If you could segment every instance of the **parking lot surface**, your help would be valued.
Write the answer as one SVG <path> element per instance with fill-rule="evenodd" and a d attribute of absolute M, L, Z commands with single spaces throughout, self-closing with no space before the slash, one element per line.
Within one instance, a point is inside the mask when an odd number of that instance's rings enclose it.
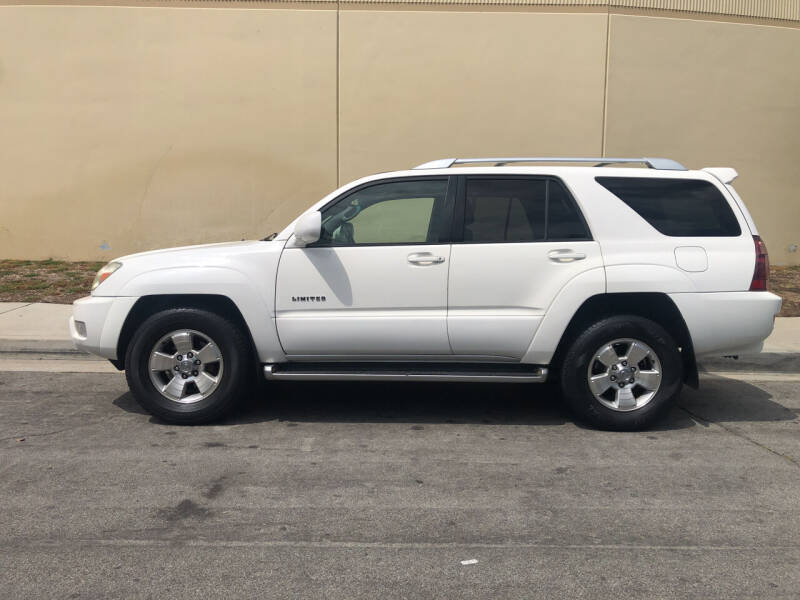
<path fill-rule="evenodd" d="M 429 384 L 283 384 L 267 386 L 264 399 L 252 398 L 234 417 L 214 426 L 180 427 L 156 422 L 133 401 L 119 373 L 0 372 L 0 596 L 7 598 L 185 598 L 210 597 L 315 598 L 797 598 L 800 578 L 800 376 L 789 373 L 751 373 L 703 377 L 701 391 L 685 390 L 661 427 L 642 433 L 609 433 L 581 427 L 562 411 L 552 386 Z"/>

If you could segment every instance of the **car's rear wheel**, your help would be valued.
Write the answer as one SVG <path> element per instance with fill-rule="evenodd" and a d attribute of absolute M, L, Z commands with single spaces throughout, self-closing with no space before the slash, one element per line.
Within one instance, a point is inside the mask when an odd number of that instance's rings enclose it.
<path fill-rule="evenodd" d="M 679 349 L 670 334 L 657 323 L 637 316 L 630 315 L 606 318 L 591 326 L 574 340 L 565 354 L 561 369 L 561 387 L 566 404 L 578 418 L 597 427 L 614 430 L 634 430 L 647 428 L 657 421 L 682 387 L 682 363 Z"/>
<path fill-rule="evenodd" d="M 140 326 L 128 347 L 126 358 L 126 375 L 130 389 L 141 406 L 164 421 L 179 424 L 195 424 L 215 421 L 230 412 L 247 389 L 248 371 L 250 365 L 248 340 L 238 325 L 215 313 L 193 308 L 179 308 L 160 312 L 150 317 Z"/>

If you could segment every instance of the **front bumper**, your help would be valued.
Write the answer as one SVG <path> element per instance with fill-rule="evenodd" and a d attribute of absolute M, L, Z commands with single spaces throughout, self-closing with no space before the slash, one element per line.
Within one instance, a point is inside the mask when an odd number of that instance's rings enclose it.
<path fill-rule="evenodd" d="M 751 354 L 760 352 L 764 341 L 773 330 L 775 318 L 780 310 L 782 301 L 780 297 L 769 292 L 744 291 L 740 292 L 697 293 L 681 293 L 669 294 L 682 314 L 692 339 L 695 355 L 700 356 Z"/>
<path fill-rule="evenodd" d="M 111 360 L 117 359 L 117 345 L 124 322 L 139 297 L 112 297 L 90 296 L 76 300 L 73 304 L 73 314 L 69 321 L 69 327 L 72 340 L 77 349 Z"/>

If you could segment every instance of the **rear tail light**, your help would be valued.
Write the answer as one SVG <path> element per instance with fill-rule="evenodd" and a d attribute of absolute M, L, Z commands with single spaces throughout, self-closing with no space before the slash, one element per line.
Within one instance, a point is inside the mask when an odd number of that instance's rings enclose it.
<path fill-rule="evenodd" d="M 755 246 L 756 256 L 756 260 L 754 272 L 750 288 L 751 291 L 766 291 L 769 277 L 769 261 L 767 247 L 758 235 L 753 236 Z"/>

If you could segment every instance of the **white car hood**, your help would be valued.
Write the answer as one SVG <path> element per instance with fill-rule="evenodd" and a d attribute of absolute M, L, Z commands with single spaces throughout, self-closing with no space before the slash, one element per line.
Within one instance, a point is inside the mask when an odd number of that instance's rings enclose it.
<path fill-rule="evenodd" d="M 226 242 L 217 243 L 194 245 L 153 250 L 131 254 L 114 259 L 115 262 L 120 262 L 124 263 L 133 259 L 156 257 L 162 256 L 166 257 L 171 254 L 180 253 L 184 254 L 196 252 L 202 255 L 208 254 L 209 251 L 245 249 L 255 245 L 268 243 L 254 240 L 244 240 L 240 241 Z"/>
<path fill-rule="evenodd" d="M 249 240 L 245 241 L 189 246 L 150 251 L 127 255 L 114 260 L 123 265 L 92 292 L 92 296 L 118 296 L 133 295 L 128 285 L 139 277 L 167 270 L 191 268 L 193 269 L 218 268 L 248 273 L 247 277 L 258 279 L 262 264 L 269 264 L 268 255 L 279 255 L 285 242 Z M 193 275 L 197 281 L 189 279 L 189 283 L 203 283 L 205 277 L 197 272 Z"/>

